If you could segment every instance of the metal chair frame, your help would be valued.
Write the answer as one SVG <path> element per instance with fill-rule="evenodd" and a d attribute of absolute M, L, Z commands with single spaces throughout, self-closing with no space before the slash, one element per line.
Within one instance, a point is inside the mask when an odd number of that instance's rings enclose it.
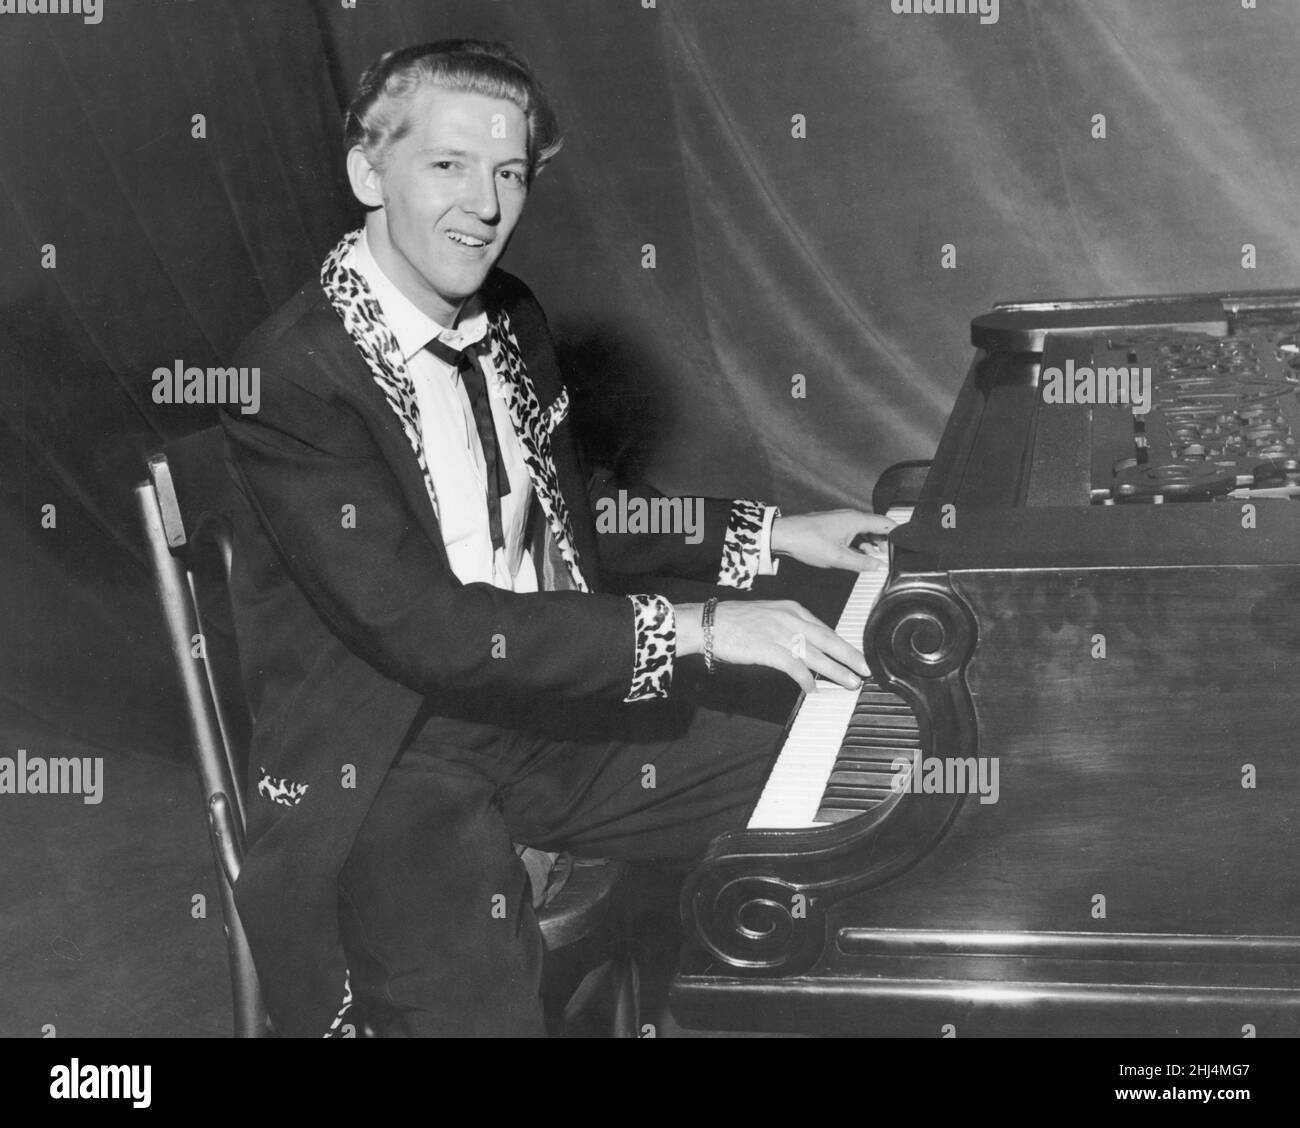
<path fill-rule="evenodd" d="M 233 889 L 242 865 L 245 847 L 245 808 L 227 724 L 217 691 L 214 670 L 205 645 L 192 572 L 183 560 L 191 548 L 166 455 L 158 454 L 148 459 L 149 479 L 137 486 L 135 492 L 166 625 L 168 640 L 185 695 L 190 731 L 218 876 L 233 988 L 236 1038 L 260 1037 L 268 1034 L 267 1017 L 252 956 L 234 899 Z M 220 549 L 228 583 L 232 556 L 231 535 L 224 521 L 212 514 L 205 514 L 194 530 L 194 539 L 210 535 Z"/>

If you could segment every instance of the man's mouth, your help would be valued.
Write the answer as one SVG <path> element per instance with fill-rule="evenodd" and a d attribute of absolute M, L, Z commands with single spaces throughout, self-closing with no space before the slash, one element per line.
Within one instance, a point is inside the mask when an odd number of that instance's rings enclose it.
<path fill-rule="evenodd" d="M 467 233 L 456 230 L 448 230 L 446 233 L 447 238 L 456 243 L 463 246 L 474 249 L 478 249 L 487 246 L 487 241 Z"/>

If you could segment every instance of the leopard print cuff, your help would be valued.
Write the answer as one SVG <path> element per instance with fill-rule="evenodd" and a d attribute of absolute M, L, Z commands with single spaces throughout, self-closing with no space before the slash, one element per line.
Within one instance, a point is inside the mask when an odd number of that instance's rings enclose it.
<path fill-rule="evenodd" d="M 766 507 L 758 501 L 734 500 L 724 540 L 721 566 L 717 585 L 745 590 L 751 589 L 759 569 L 760 557 L 760 537 L 763 527 Z"/>
<path fill-rule="evenodd" d="M 257 783 L 257 790 L 259 795 L 273 802 L 290 807 L 298 805 L 309 789 L 309 784 L 295 782 L 288 779 L 271 777 L 263 767 Z"/>
<path fill-rule="evenodd" d="M 634 609 L 635 648 L 633 672 L 630 689 L 624 700 L 629 703 L 668 695 L 671 687 L 676 649 L 676 629 L 674 609 L 669 601 L 658 595 L 629 595 Z"/>

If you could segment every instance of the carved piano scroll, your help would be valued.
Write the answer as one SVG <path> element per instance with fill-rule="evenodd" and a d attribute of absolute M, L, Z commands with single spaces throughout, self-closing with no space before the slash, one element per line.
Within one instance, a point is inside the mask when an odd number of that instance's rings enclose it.
<path fill-rule="evenodd" d="M 912 867 L 938 844 L 960 809 L 964 796 L 921 794 L 902 789 L 873 810 L 833 826 L 809 830 L 743 830 L 719 837 L 683 889 L 683 916 L 690 940 L 715 960 L 745 975 L 789 975 L 805 971 L 819 960 L 827 944 L 826 912 L 840 900 L 884 883 Z M 944 577 L 909 578 L 884 593 L 866 627 L 864 651 L 878 682 L 908 698 L 918 719 L 923 755 L 977 756 L 975 716 L 963 673 L 977 642 L 974 617 Z"/>

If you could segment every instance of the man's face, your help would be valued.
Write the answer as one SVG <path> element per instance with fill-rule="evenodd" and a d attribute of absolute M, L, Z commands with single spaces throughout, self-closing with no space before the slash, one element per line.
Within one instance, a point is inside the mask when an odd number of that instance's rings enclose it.
<path fill-rule="evenodd" d="M 355 149 L 348 166 L 361 202 L 382 207 L 367 219 L 368 240 L 380 266 L 415 304 L 441 324 L 451 326 L 462 303 L 479 290 L 492 266 L 501 256 L 524 208 L 527 192 L 526 122 L 523 114 L 512 102 L 427 85 L 412 96 L 404 111 L 412 129 L 381 156 L 383 170 L 371 168 Z"/>

